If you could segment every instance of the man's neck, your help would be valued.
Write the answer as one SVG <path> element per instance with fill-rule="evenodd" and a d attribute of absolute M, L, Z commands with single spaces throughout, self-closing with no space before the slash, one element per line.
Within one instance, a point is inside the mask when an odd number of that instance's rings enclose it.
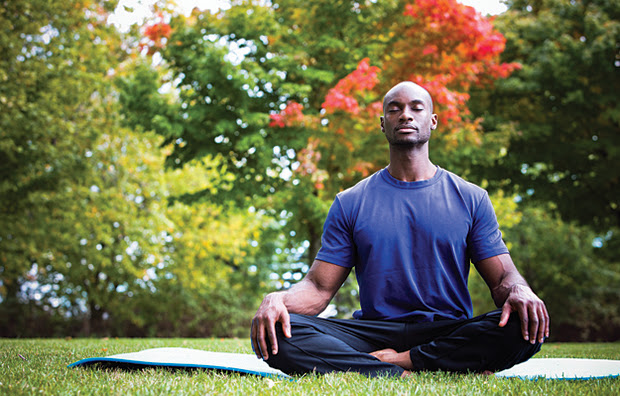
<path fill-rule="evenodd" d="M 413 182 L 431 179 L 437 171 L 437 167 L 430 161 L 427 148 L 419 150 L 400 150 L 394 147 L 390 147 L 390 163 L 387 168 L 390 175 L 399 180 L 407 182 Z"/>

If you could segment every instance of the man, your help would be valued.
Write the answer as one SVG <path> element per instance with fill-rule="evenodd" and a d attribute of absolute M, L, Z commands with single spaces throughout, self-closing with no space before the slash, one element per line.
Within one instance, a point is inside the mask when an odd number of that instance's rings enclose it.
<path fill-rule="evenodd" d="M 321 248 L 311 268 L 304 279 L 286 291 L 267 294 L 252 321 L 251 338 L 253 350 L 271 366 L 291 374 L 314 372 L 353 371 L 370 375 L 408 375 L 411 371 L 436 370 L 460 372 L 495 372 L 526 360 L 539 351 L 541 344 L 549 334 L 549 317 L 544 303 L 536 296 L 516 269 L 502 239 L 491 203 L 485 191 L 432 164 L 429 158 L 429 139 L 438 122 L 429 92 L 412 82 L 402 82 L 391 89 L 384 98 L 381 128 L 389 144 L 391 161 L 387 167 L 336 196 L 325 222 Z M 359 285 L 361 310 L 355 312 L 353 320 L 322 319 L 315 316 L 324 310 L 354 266 Z M 472 304 L 466 285 L 471 260 L 488 285 L 495 303 L 500 309 L 472 319 Z"/>

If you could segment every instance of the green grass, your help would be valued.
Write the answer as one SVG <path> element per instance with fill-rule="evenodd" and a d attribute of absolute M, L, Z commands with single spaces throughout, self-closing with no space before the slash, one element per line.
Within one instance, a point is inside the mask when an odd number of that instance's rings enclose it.
<path fill-rule="evenodd" d="M 297 378 L 293 381 L 212 372 L 201 370 L 144 369 L 129 371 L 114 369 L 90 368 L 67 368 L 68 364 L 84 358 L 131 352 L 157 347 L 184 347 L 216 351 L 250 353 L 249 341 L 244 339 L 0 339 L 0 395 L 11 394 L 45 395 L 68 394 L 111 394 L 115 395 L 134 394 L 207 394 L 226 395 L 230 394 L 249 395 L 259 394 L 274 395 L 286 394 L 299 395 L 396 395 L 400 394 L 439 395 L 495 394 L 500 395 L 546 395 L 550 394 L 599 395 L 620 395 L 620 378 L 575 381 L 506 379 L 474 375 L 460 375 L 444 373 L 418 373 L 406 379 L 391 379 L 387 378 L 371 379 L 352 373 L 333 374 L 322 376 L 311 375 Z M 620 343 L 572 344 L 549 343 L 545 345 L 537 357 L 572 357 L 620 359 Z"/>

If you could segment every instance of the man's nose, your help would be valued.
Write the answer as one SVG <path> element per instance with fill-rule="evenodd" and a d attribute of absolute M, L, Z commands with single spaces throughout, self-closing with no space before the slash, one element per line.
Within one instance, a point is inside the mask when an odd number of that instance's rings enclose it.
<path fill-rule="evenodd" d="M 402 121 L 410 121 L 414 120 L 414 114 L 413 112 L 409 107 L 405 107 L 401 114 L 401 117 L 400 117 Z"/>

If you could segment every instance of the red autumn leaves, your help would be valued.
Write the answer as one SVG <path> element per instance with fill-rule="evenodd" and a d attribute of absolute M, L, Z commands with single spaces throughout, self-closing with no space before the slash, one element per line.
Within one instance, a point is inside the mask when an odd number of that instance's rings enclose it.
<path fill-rule="evenodd" d="M 143 32 L 146 42 L 142 42 L 139 47 L 141 52 L 144 48 L 148 48 L 148 55 L 152 55 L 160 49 L 162 49 L 165 45 L 172 32 L 170 25 L 164 21 L 164 17 L 162 13 L 158 13 L 156 19 L 151 23 L 143 27 Z"/>
<path fill-rule="evenodd" d="M 322 106 L 329 115 L 337 110 L 341 110 L 353 114 L 358 114 L 360 111 L 360 107 L 356 97 L 372 90 L 379 81 L 378 75 L 380 71 L 379 67 L 369 65 L 370 60 L 367 57 L 360 62 L 355 70 L 337 83 L 335 87 L 329 90 L 324 102 Z"/>
<path fill-rule="evenodd" d="M 447 125 L 463 123 L 463 116 L 470 114 L 466 104 L 469 98 L 467 91 L 472 85 L 489 83 L 498 78 L 504 78 L 521 66 L 514 63 L 501 63 L 499 57 L 505 47 L 505 38 L 494 29 L 490 19 L 482 16 L 471 7 L 463 5 L 453 0 L 418 0 L 414 3 L 406 5 L 403 15 L 407 17 L 400 31 L 394 34 L 402 39 L 394 41 L 389 54 L 383 62 L 383 70 L 376 66 L 371 66 L 368 58 L 362 60 L 356 69 L 337 83 L 335 87 L 329 90 L 322 105 L 325 114 L 331 114 L 337 111 L 358 115 L 361 111 L 373 113 L 380 110 L 380 105 L 372 103 L 362 109 L 359 99 L 369 92 L 383 79 L 393 83 L 403 80 L 411 80 L 423 86 L 431 92 L 437 105 L 440 117 Z M 303 118 L 301 105 L 291 102 L 281 113 L 271 115 L 271 126 L 279 127 L 290 126 Z"/>
<path fill-rule="evenodd" d="M 493 28 L 492 20 L 481 15 L 471 7 L 463 5 L 453 0 L 417 0 L 414 4 L 410 4 L 405 7 L 404 15 L 412 18 L 413 23 L 403 32 L 408 41 L 397 48 L 408 51 L 400 63 L 403 67 L 396 66 L 405 78 L 422 85 L 430 91 L 439 107 L 440 118 L 446 122 L 459 124 L 463 121 L 462 116 L 470 114 L 465 102 L 470 98 L 466 91 L 473 85 L 489 83 L 498 78 L 504 78 L 521 66 L 514 63 L 500 63 L 499 56 L 503 52 L 506 41 L 502 34 Z"/>

